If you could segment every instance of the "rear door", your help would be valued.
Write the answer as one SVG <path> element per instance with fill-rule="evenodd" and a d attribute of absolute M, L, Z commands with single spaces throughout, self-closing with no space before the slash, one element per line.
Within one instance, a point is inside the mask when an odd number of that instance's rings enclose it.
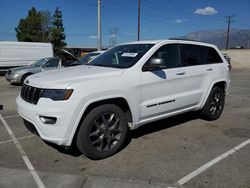
<path fill-rule="evenodd" d="M 214 82 L 221 79 L 221 77 L 224 78 L 227 76 L 227 72 L 223 63 L 223 61 L 218 53 L 214 48 L 207 46 L 203 46 L 201 47 L 204 60 L 204 69 L 206 72 L 206 80 L 205 78 L 206 85 L 204 85 L 205 94 L 206 93 L 208 93 L 210 88 Z"/>
<path fill-rule="evenodd" d="M 184 84 L 185 74 L 184 69 L 182 66 L 181 53 L 179 44 L 166 44 L 159 48 L 150 58 L 163 58 L 166 66 L 160 70 L 155 71 L 151 71 L 141 72 L 141 104 L 140 108 L 141 110 L 141 120 L 156 116 L 163 114 L 170 113 L 179 109 L 183 108 L 183 104 L 185 100 L 185 94 L 186 90 Z M 150 59 L 143 65 L 146 66 Z"/>
<path fill-rule="evenodd" d="M 182 49 L 183 63 L 185 67 L 185 73 L 186 77 L 185 81 L 186 95 L 187 102 L 188 100 L 190 104 L 190 106 L 194 106 L 200 103 L 201 100 L 203 96 L 206 91 L 206 89 L 209 85 L 209 77 L 207 76 L 210 71 L 210 68 L 205 65 L 204 60 L 203 47 L 199 45 L 189 44 L 183 44 L 181 45 Z"/>

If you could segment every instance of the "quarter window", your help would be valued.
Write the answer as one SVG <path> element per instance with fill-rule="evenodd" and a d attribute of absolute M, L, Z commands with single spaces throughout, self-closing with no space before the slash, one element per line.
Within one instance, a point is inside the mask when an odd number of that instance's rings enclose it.
<path fill-rule="evenodd" d="M 223 62 L 221 58 L 215 49 L 214 49 L 210 47 L 204 47 L 206 46 L 202 47 L 203 54 L 205 63 L 206 64 L 220 63 Z"/>

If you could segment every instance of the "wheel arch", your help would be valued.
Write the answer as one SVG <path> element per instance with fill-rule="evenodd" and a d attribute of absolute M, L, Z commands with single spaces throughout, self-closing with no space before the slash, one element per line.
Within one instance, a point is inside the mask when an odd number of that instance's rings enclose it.
<path fill-rule="evenodd" d="M 112 97 L 114 98 L 110 98 L 98 100 L 93 101 L 86 105 L 86 106 L 83 112 L 79 115 L 80 117 L 80 119 L 77 124 L 72 133 L 73 133 L 71 138 L 71 144 L 69 145 L 75 144 L 76 138 L 76 136 L 79 130 L 81 124 L 88 113 L 95 108 L 101 105 L 108 104 L 114 104 L 121 108 L 122 110 L 125 114 L 126 118 L 128 122 L 129 123 L 133 123 L 133 118 L 131 109 L 128 102 L 127 101 L 124 97 Z"/>
<path fill-rule="evenodd" d="M 210 90 L 211 93 L 212 88 L 217 87 L 221 88 L 225 94 L 226 92 L 227 94 L 227 82 L 225 81 L 221 81 L 214 83 L 211 89 Z"/>
<path fill-rule="evenodd" d="M 100 100 L 93 102 L 88 105 L 84 111 L 84 113 L 82 115 L 81 120 L 93 109 L 101 105 L 106 104 L 114 104 L 121 108 L 125 114 L 128 121 L 129 122 L 133 122 L 133 118 L 132 115 L 131 110 L 128 103 L 126 99 L 122 97 L 114 97 L 116 98 L 112 98 Z"/>
<path fill-rule="evenodd" d="M 227 83 L 227 81 L 225 80 L 219 80 L 221 81 L 216 81 L 212 84 L 211 85 L 211 86 L 208 91 L 204 100 L 203 101 L 202 105 L 201 105 L 200 109 L 204 106 L 211 91 L 214 87 L 218 87 L 222 89 L 225 94 L 227 93 L 227 86 L 228 88 Z"/>

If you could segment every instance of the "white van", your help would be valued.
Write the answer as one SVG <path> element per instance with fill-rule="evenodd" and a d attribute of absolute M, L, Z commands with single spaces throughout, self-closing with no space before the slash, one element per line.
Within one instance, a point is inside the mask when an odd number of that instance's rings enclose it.
<path fill-rule="evenodd" d="M 0 41 L 0 71 L 6 71 L 10 68 L 13 67 L 29 65 L 33 63 L 39 59 L 47 57 L 53 57 L 53 49 L 51 43 L 47 43 L 27 42 L 16 42 L 4 41 Z"/>

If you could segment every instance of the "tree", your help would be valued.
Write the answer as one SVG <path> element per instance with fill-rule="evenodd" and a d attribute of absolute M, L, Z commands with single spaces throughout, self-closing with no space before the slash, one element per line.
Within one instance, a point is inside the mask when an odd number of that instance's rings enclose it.
<path fill-rule="evenodd" d="M 53 21 L 49 11 L 38 11 L 33 7 L 28 11 L 28 15 L 25 19 L 20 19 L 18 26 L 18 27 L 15 28 L 16 32 L 16 36 L 18 41 L 34 42 L 51 42 L 53 46 L 55 55 L 59 55 L 60 53 L 60 49 L 65 46 L 66 46 L 65 40 L 66 36 L 64 32 L 62 13 L 59 9 L 59 7 L 57 7 L 53 16 Z"/>
<path fill-rule="evenodd" d="M 42 15 L 41 19 L 42 17 L 41 24 L 41 28 L 43 33 L 42 40 L 48 42 L 50 41 L 50 38 L 49 38 L 52 26 L 52 19 L 50 11 L 42 11 L 38 12 Z"/>
<path fill-rule="evenodd" d="M 29 10 L 27 18 L 21 19 L 20 20 L 17 28 L 15 28 L 16 32 L 16 36 L 18 41 L 35 42 L 48 42 L 49 40 L 48 35 L 49 37 L 49 28 L 50 16 L 48 13 L 48 12 L 41 11 L 37 12 L 37 10 L 33 7 Z"/>
<path fill-rule="evenodd" d="M 65 40 L 66 36 L 64 32 L 63 21 L 62 17 L 62 13 L 59 9 L 59 7 L 57 7 L 53 16 L 53 24 L 51 32 L 51 43 L 53 44 L 54 52 L 57 55 L 61 54 L 60 53 L 60 49 L 61 49 L 65 46 L 66 46 Z"/>

